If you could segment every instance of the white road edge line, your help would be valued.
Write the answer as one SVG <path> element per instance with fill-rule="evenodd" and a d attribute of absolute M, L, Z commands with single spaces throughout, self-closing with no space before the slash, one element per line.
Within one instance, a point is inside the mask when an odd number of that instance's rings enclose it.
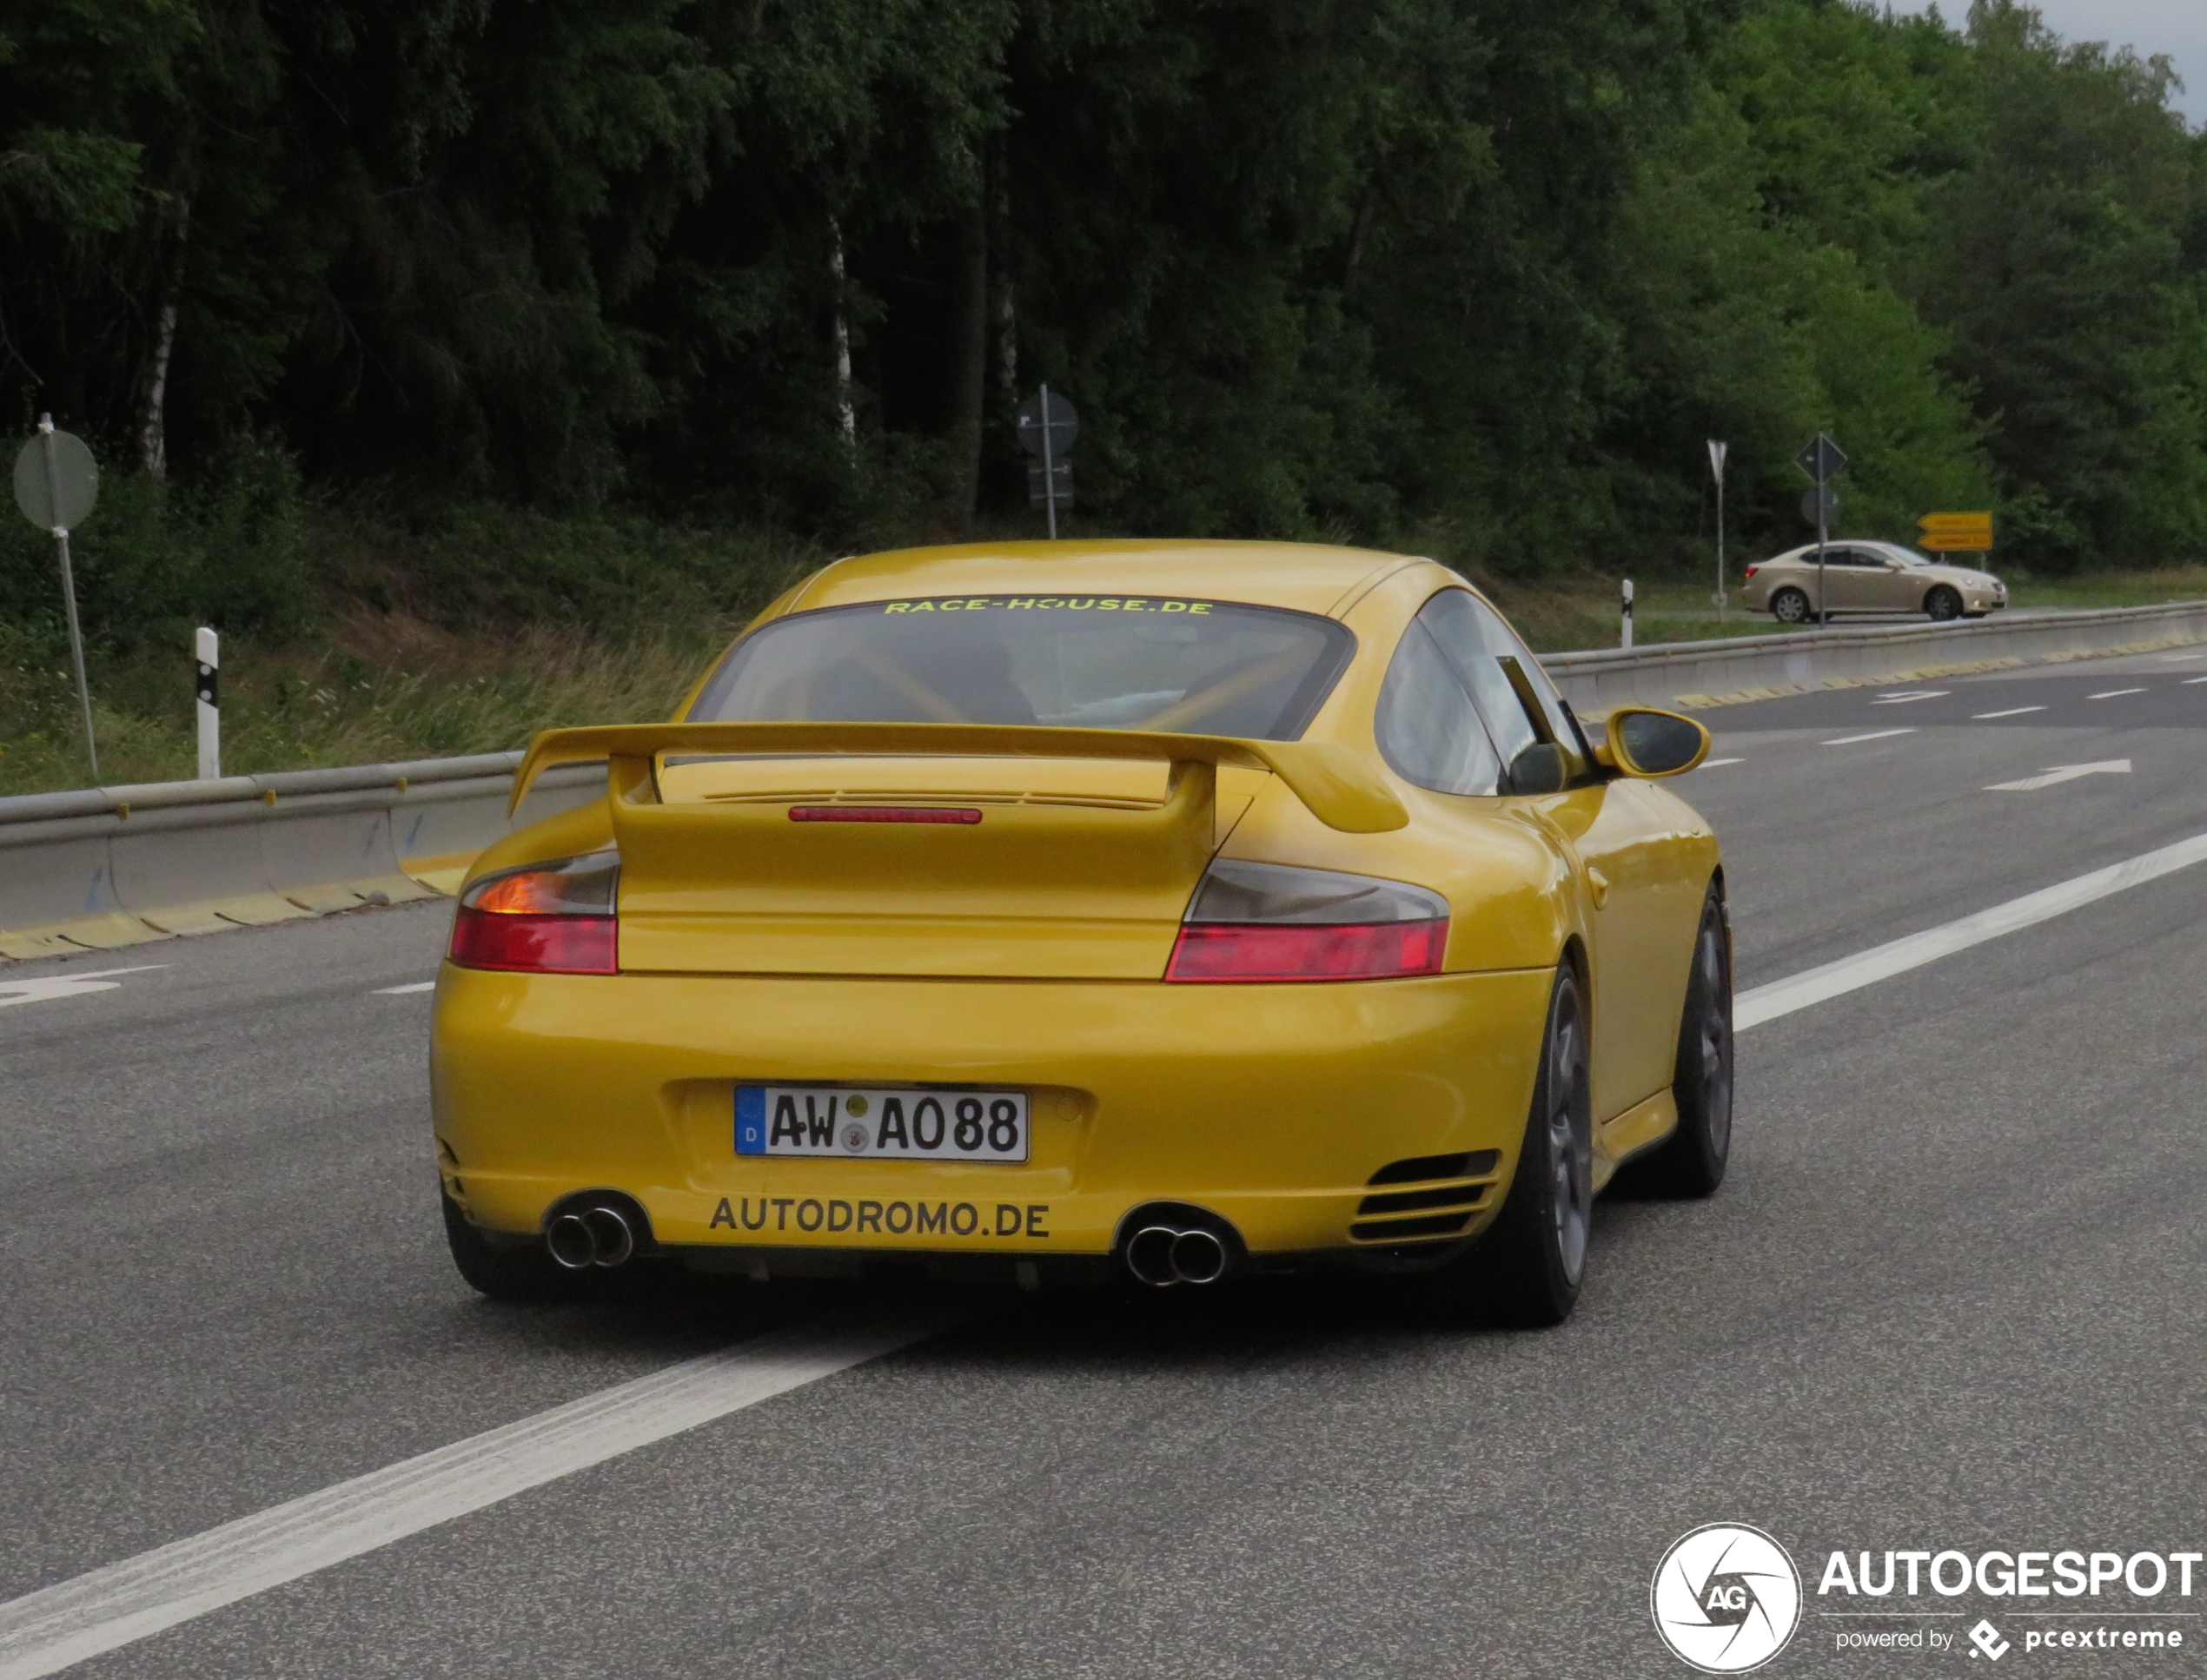
<path fill-rule="evenodd" d="M 2086 698 L 2091 700 L 2101 700 L 2112 698 L 2118 698 L 2149 691 L 2144 687 L 2130 687 L 2111 691 L 2090 695 Z"/>
<path fill-rule="evenodd" d="M 1852 735 L 1826 741 L 1819 744 L 1829 746 L 1848 744 L 1888 737 L 1916 731 L 1912 728 L 1897 728 L 1876 731 Z"/>
<path fill-rule="evenodd" d="M 417 994 L 433 990 L 437 982 L 433 980 L 399 985 L 374 989 L 374 995 L 400 995 Z"/>
<path fill-rule="evenodd" d="M 1974 718 L 1979 720 L 2004 718 L 2045 711 L 2047 707 L 2041 704 L 2024 706 L 1973 715 Z"/>
<path fill-rule="evenodd" d="M 2036 924 L 2207 859 L 2207 835 L 2203 835 L 2129 859 L 1972 915 L 1740 994 L 1734 1002 L 1734 1030 L 1740 1031 L 1932 962 L 1978 944 Z"/>
<path fill-rule="evenodd" d="M 0 1680 L 33 1680 L 239 1601 L 882 1356 L 935 1334 L 967 1315 L 951 1312 L 780 1330 L 540 1412 L 0 1604 Z"/>

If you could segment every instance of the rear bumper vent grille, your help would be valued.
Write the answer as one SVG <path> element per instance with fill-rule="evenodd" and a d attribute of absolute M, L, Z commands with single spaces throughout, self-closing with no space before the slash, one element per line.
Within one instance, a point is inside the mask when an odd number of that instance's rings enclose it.
<path fill-rule="evenodd" d="M 1361 1242 L 1388 1242 L 1461 1234 L 1481 1207 L 1493 1182 L 1490 1175 L 1475 1182 L 1431 1183 L 1435 1179 L 1462 1180 L 1495 1172 L 1500 1152 L 1489 1150 L 1448 1155 L 1414 1158 L 1389 1164 L 1371 1176 L 1370 1186 L 1425 1183 L 1423 1187 L 1364 1196 L 1357 1207 L 1357 1221 L 1349 1227 L 1350 1239 Z"/>

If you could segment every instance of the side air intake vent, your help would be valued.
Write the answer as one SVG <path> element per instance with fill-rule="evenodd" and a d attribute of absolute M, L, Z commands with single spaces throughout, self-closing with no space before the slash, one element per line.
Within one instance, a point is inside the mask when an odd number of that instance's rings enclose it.
<path fill-rule="evenodd" d="M 1491 1175 L 1499 1160 L 1498 1151 L 1489 1151 L 1406 1159 L 1382 1167 L 1367 1181 L 1372 1187 Z"/>

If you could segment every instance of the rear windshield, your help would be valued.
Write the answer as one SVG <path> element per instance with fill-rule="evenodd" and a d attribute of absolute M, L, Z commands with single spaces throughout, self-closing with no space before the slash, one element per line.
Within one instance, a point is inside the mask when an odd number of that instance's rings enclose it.
<path fill-rule="evenodd" d="M 1335 621 L 1303 612 L 1202 599 L 1097 596 L 918 598 L 801 612 L 765 625 L 732 649 L 706 685 L 687 718 L 693 722 L 847 721 L 970 723 L 1155 731 L 1289 741 L 1303 731 L 1355 651 L 1354 635 Z"/>

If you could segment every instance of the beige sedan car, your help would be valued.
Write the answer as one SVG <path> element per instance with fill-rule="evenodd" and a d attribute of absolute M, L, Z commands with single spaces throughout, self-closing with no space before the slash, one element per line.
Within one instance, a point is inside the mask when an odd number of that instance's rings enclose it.
<path fill-rule="evenodd" d="M 2007 585 L 1988 572 L 1935 560 L 1903 546 L 1879 541 L 1834 540 L 1825 550 L 1825 579 L 1830 613 L 1921 612 L 1935 621 L 1980 617 L 2007 605 Z M 1769 612 L 1782 623 L 1797 624 L 1814 620 L 1819 611 L 1817 548 L 1813 543 L 1746 569 L 1744 600 L 1749 610 Z"/>

